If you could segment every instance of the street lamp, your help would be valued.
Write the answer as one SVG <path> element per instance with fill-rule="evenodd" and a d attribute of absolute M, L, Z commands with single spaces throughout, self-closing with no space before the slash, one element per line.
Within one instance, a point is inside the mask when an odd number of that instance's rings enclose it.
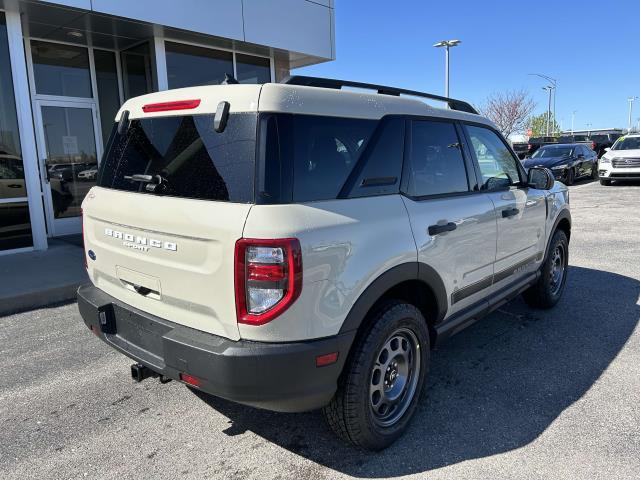
<path fill-rule="evenodd" d="M 550 136 L 551 116 L 551 105 L 552 93 L 555 89 L 555 87 L 550 85 L 542 88 L 544 90 L 549 92 L 549 94 L 548 113 L 547 117 L 547 121 L 546 136 Z M 555 115 L 554 117 L 554 124 L 555 122 Z"/>
<path fill-rule="evenodd" d="M 628 128 L 628 133 L 630 133 L 632 129 L 632 118 L 633 104 L 635 100 L 639 98 L 640 97 L 634 96 L 628 98 L 629 103 L 629 107 Z"/>
<path fill-rule="evenodd" d="M 572 113 L 571 133 L 572 137 L 574 134 L 574 127 L 575 115 L 577 112 L 577 110 L 574 110 Z"/>
<path fill-rule="evenodd" d="M 556 95 L 555 93 L 557 89 L 557 80 L 549 76 L 543 74 L 533 73 L 527 74 L 531 76 L 536 76 L 548 81 L 551 85 L 553 92 L 553 118 L 555 123 L 556 115 Z M 551 112 L 551 102 L 549 102 L 548 117 L 550 124 Z M 547 135 L 549 134 L 547 131 Z M 551 89 L 550 94 L 551 96 Z"/>
<path fill-rule="evenodd" d="M 460 44 L 462 42 L 459 40 L 445 40 L 437 43 L 432 46 L 439 48 L 445 48 L 445 97 L 449 98 L 449 52 L 450 48 L 454 47 Z"/>

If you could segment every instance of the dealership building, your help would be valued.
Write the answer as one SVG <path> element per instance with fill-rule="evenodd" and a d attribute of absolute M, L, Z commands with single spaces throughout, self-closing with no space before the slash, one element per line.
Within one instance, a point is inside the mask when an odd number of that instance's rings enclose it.
<path fill-rule="evenodd" d="M 335 59 L 334 20 L 334 0 L 75 0 L 53 1 L 0 0 L 0 255 L 22 251 L 46 249 L 51 238 L 81 233 L 80 205 L 84 196 L 95 182 L 96 170 L 119 107 L 128 98 L 155 91 L 198 85 L 219 84 L 228 73 L 242 83 L 261 83 L 282 80 L 294 68 Z"/>

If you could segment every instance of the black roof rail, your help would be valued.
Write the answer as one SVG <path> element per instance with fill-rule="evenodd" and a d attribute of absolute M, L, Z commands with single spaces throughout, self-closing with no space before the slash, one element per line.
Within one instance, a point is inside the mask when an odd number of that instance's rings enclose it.
<path fill-rule="evenodd" d="M 445 102 L 451 109 L 474 114 L 478 114 L 475 108 L 470 104 L 464 101 L 428 93 L 393 87 L 352 81 L 306 76 L 295 75 L 288 77 L 281 82 L 285 84 L 336 89 L 347 87 L 375 90 L 380 94 L 397 96 L 404 95 L 426 98 L 438 101 Z"/>

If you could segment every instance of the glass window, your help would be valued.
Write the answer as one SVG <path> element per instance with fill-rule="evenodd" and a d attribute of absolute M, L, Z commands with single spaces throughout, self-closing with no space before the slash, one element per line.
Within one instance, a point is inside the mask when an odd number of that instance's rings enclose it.
<path fill-rule="evenodd" d="M 115 53 L 113 52 L 98 50 L 94 50 L 94 56 L 100 113 L 101 129 L 105 146 L 113 126 L 115 118 L 120 106 L 120 98 L 116 62 Z"/>
<path fill-rule="evenodd" d="M 640 150 L 640 136 L 624 136 L 619 138 L 613 146 L 612 150 Z"/>
<path fill-rule="evenodd" d="M 532 158 L 544 158 L 559 157 L 570 156 L 573 152 L 573 147 L 560 145 L 558 146 L 544 146 L 538 149 L 532 156 Z"/>
<path fill-rule="evenodd" d="M 150 49 L 148 43 L 144 43 L 121 53 L 121 60 L 123 72 L 124 95 L 125 100 L 152 92 L 153 89 L 151 69 Z"/>
<path fill-rule="evenodd" d="M 363 151 L 378 122 L 372 120 L 300 115 L 278 114 L 277 128 L 272 131 L 277 132 L 280 157 L 279 168 L 275 168 L 275 163 L 269 166 L 269 170 L 281 172 L 283 177 L 289 172 L 293 171 L 293 188 L 292 201 L 300 202 L 335 199 L 338 195 Z M 271 158 L 267 162 L 274 162 Z"/>
<path fill-rule="evenodd" d="M 413 121 L 411 133 L 411 152 L 409 157 L 407 177 L 407 194 L 416 197 L 466 192 L 469 190 L 468 180 L 460 143 L 455 127 L 452 123 L 432 121 Z"/>
<path fill-rule="evenodd" d="M 236 54 L 236 60 L 237 80 L 241 83 L 250 83 L 259 84 L 271 82 L 270 59 L 242 54 Z"/>
<path fill-rule="evenodd" d="M 202 85 L 216 85 L 222 83 L 226 73 L 233 77 L 233 53 L 171 42 L 165 42 L 168 83 L 170 89 Z"/>
<path fill-rule="evenodd" d="M 511 153 L 505 144 L 496 133 L 489 129 L 475 126 L 466 126 L 467 130 L 480 167 L 483 182 L 482 189 L 489 190 L 506 188 L 521 182 L 520 171 L 517 166 L 517 161 Z"/>
<path fill-rule="evenodd" d="M 0 250 L 29 247 L 33 245 L 28 203 L 24 199 L 27 195 L 25 184 L 25 175 L 21 152 L 16 108 L 11 70 L 6 23 L 4 13 L 0 11 L 0 200 L 17 199 L 6 203 L 0 203 Z"/>
<path fill-rule="evenodd" d="M 36 91 L 39 94 L 88 98 L 92 97 L 88 52 L 86 48 L 32 40 L 31 45 Z"/>
<path fill-rule="evenodd" d="M 221 134 L 213 130 L 213 115 L 175 116 L 132 120 L 128 131 L 120 136 L 117 131 L 101 165 L 98 177 L 98 186 L 134 192 L 210 200 L 250 203 L 254 197 L 256 114 L 239 113 L 230 114 L 226 128 Z M 150 181 L 137 181 L 129 177 L 134 175 L 151 175 Z"/>
<path fill-rule="evenodd" d="M 29 247 L 33 245 L 29 212 L 28 203 L 24 201 L 22 202 L 15 202 L 0 204 L 0 251 L 5 250 Z"/>
<path fill-rule="evenodd" d="M 367 156 L 362 170 L 356 179 L 349 197 L 360 197 L 398 193 L 403 160 L 404 138 L 404 128 L 405 120 L 400 117 L 387 120 L 383 120 L 378 133 L 364 152 Z"/>

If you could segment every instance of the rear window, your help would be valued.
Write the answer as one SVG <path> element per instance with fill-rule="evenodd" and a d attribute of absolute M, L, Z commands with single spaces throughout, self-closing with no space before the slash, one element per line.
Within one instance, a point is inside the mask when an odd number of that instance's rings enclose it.
<path fill-rule="evenodd" d="M 364 151 L 379 121 L 372 120 L 286 114 L 271 114 L 263 119 L 261 128 L 264 156 L 262 164 L 261 183 L 258 189 L 262 201 L 272 203 L 304 202 L 333 199 L 337 198 L 344 185 Z"/>
<path fill-rule="evenodd" d="M 198 199 L 244 203 L 253 203 L 254 189 L 256 134 L 257 114 L 247 113 L 230 114 L 225 131 L 216 133 L 213 127 L 213 115 L 158 117 L 131 120 L 127 133 L 120 135 L 115 127 L 99 172 L 97 182 L 98 186 L 124 191 Z"/>

